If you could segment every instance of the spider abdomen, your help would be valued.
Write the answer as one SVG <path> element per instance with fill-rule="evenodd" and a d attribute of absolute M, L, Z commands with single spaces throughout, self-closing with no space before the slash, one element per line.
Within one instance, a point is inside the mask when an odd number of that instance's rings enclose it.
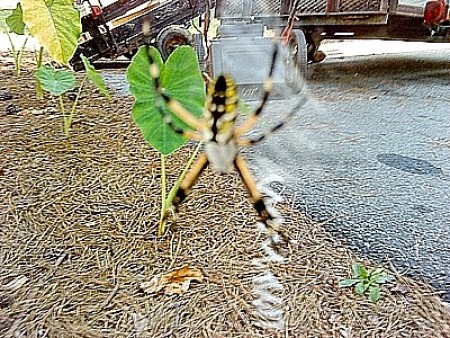
<path fill-rule="evenodd" d="M 213 141 L 221 144 L 230 142 L 234 134 L 235 124 L 237 113 L 237 105 L 239 100 L 235 83 L 233 79 L 226 75 L 220 75 L 208 85 L 208 96 L 203 119 L 207 128 L 204 137 L 205 142 Z"/>

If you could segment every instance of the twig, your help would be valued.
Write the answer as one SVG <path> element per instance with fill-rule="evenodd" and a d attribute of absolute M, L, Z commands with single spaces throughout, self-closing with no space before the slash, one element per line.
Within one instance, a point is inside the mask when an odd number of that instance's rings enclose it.
<path fill-rule="evenodd" d="M 119 284 L 117 283 L 106 299 L 100 304 L 100 308 L 104 309 L 111 301 L 117 293 L 119 289 Z"/>

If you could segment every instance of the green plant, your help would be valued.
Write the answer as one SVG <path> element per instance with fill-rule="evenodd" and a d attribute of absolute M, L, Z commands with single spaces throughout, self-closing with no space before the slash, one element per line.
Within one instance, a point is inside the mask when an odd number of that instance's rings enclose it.
<path fill-rule="evenodd" d="M 368 292 L 369 294 L 368 299 L 373 303 L 377 303 L 380 297 L 381 285 L 382 284 L 395 280 L 395 277 L 392 275 L 386 274 L 382 268 L 369 269 L 360 263 L 356 263 L 352 265 L 353 274 L 352 278 L 343 280 L 338 284 L 341 288 L 354 286 L 354 290 L 357 295 L 362 295 Z"/>
<path fill-rule="evenodd" d="M 164 216 L 169 208 L 178 189 L 201 145 L 198 145 L 176 182 L 168 194 L 166 187 L 166 174 L 165 159 L 187 142 L 185 138 L 176 133 L 164 122 L 158 107 L 159 106 L 169 114 L 177 126 L 183 129 L 187 128 L 186 124 L 174 115 L 156 94 L 149 71 L 150 66 L 149 53 L 160 71 L 161 86 L 167 94 L 174 98 L 184 107 L 197 117 L 201 117 L 205 103 L 205 84 L 199 66 L 197 56 L 193 48 L 186 46 L 180 46 L 172 53 L 164 64 L 160 54 L 156 48 L 143 46 L 139 49 L 127 70 L 127 79 L 130 86 L 130 91 L 135 98 L 135 102 L 132 111 L 132 116 L 135 122 L 140 128 L 146 141 L 161 154 L 161 194 L 162 200 L 161 215 L 157 234 L 162 235 L 165 231 L 165 225 Z"/>
<path fill-rule="evenodd" d="M 25 23 L 23 20 L 23 12 L 21 4 L 19 2 L 16 7 L 6 19 L 7 28 L 6 33 L 9 39 L 15 63 L 15 67 L 16 77 L 20 77 L 20 69 L 21 59 L 27 42 L 29 37 L 29 32 Z M 17 52 L 15 45 L 9 31 L 18 35 L 25 35 L 26 33 L 26 38 L 21 48 Z M 43 90 L 39 81 L 37 79 L 36 84 L 36 96 L 39 100 L 43 98 Z M 42 64 L 42 60 L 44 51 L 44 47 L 40 46 L 38 55 L 37 60 L 37 65 L 36 69 L 40 68 Z"/>
<path fill-rule="evenodd" d="M 75 52 L 81 32 L 80 12 L 74 8 L 73 1 L 65 0 L 20 0 L 16 8 L 11 15 L 9 19 L 8 25 L 18 31 L 26 29 L 41 45 L 37 59 L 37 69 L 41 68 L 44 49 L 50 54 L 55 61 L 67 65 L 69 61 Z M 36 95 L 38 99 L 43 98 L 43 89 L 38 79 L 36 85 Z M 15 56 L 16 70 L 19 69 L 20 59 L 21 54 L 17 53 L 13 50 Z"/>
<path fill-rule="evenodd" d="M 86 76 L 84 76 L 78 89 L 77 94 L 70 110 L 67 113 L 63 100 L 63 94 L 75 88 L 76 84 L 76 79 L 73 72 L 64 69 L 58 70 L 47 66 L 41 67 L 36 71 L 36 76 L 43 89 L 58 97 L 61 111 L 63 118 L 63 130 L 67 137 L 69 135 L 74 113 L 80 97 L 84 84 L 88 79 L 99 88 L 102 93 L 108 98 L 111 96 L 101 76 L 100 75 L 83 55 L 81 55 L 86 72 Z"/>
<path fill-rule="evenodd" d="M 9 40 L 14 59 L 15 65 L 15 69 L 16 77 L 20 77 L 20 71 L 21 59 L 29 36 L 26 33 L 26 27 L 23 21 L 23 11 L 19 2 L 16 7 L 5 20 L 6 27 L 3 28 Z M 17 50 L 13 40 L 11 36 L 11 32 L 18 35 L 26 35 L 25 39 L 21 47 Z"/>

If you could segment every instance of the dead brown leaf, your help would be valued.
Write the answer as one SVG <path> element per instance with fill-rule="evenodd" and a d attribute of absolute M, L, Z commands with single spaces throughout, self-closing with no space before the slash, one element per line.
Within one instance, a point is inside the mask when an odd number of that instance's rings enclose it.
<path fill-rule="evenodd" d="M 190 286 L 191 281 L 203 282 L 203 275 L 200 269 L 186 265 L 169 273 L 165 274 L 159 274 L 152 277 L 150 281 L 141 283 L 140 288 L 146 293 L 159 293 L 162 289 L 165 294 L 182 294 L 188 290 Z"/>

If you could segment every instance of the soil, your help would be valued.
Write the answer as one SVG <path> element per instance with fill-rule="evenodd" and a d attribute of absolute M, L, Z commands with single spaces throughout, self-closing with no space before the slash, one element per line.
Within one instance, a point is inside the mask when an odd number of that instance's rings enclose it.
<path fill-rule="evenodd" d="M 0 64 L 0 90 L 13 96 L 0 101 L 0 337 L 375 337 L 450 337 L 450 313 L 446 306 L 427 285 L 388 271 L 396 276 L 397 282 L 383 285 L 380 301 L 374 305 L 364 296 L 358 296 L 349 288 L 339 288 L 338 283 L 351 275 L 351 265 L 357 261 L 372 266 L 370 262 L 359 259 L 339 242 L 324 231 L 323 224 L 314 223 L 282 202 L 274 205 L 284 219 L 282 227 L 291 240 L 283 254 L 284 260 L 267 259 L 266 234 L 258 229 L 254 212 L 237 173 L 219 175 L 208 169 L 180 209 L 178 225 L 161 237 L 156 236 L 160 210 L 160 156 L 144 140 L 130 116 L 133 99 L 129 97 L 114 97 L 109 101 L 93 88 L 89 88 L 82 94 L 69 138 L 62 131 L 62 118 L 55 99 L 46 94 L 45 100 L 35 99 L 33 64 L 25 64 L 21 78 L 15 79 L 11 57 L 3 53 Z M 176 295 L 144 293 L 140 285 L 158 274 L 164 274 L 186 265 L 199 268 L 205 279 L 193 283 L 185 293 Z M 168 159 L 168 178 L 171 186 L 193 150 L 193 144 L 189 144 Z M 266 301 L 258 306 L 261 297 Z"/>

